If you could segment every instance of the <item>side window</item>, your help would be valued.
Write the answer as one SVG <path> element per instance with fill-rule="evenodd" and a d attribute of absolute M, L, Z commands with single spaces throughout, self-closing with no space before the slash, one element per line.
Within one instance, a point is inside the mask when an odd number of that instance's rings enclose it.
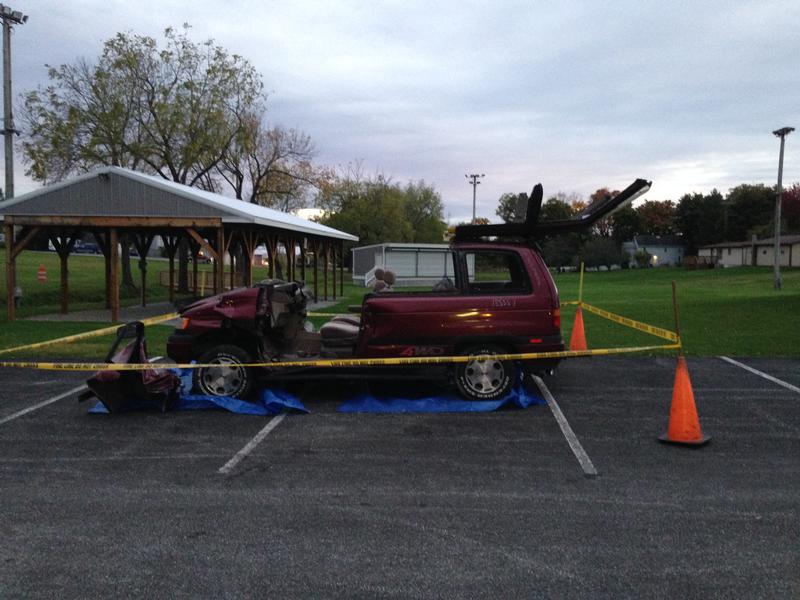
<path fill-rule="evenodd" d="M 530 282 L 519 255 L 513 252 L 485 250 L 487 251 L 471 251 L 463 253 L 468 276 L 468 293 L 529 293 L 531 289 Z"/>

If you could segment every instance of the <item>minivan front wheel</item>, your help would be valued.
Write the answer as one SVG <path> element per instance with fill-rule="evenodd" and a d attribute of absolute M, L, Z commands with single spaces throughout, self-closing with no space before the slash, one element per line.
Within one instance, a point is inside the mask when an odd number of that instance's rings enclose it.
<path fill-rule="evenodd" d="M 193 375 L 194 388 L 201 394 L 215 396 L 226 396 L 240 398 L 246 398 L 253 390 L 255 384 L 252 369 L 243 365 L 252 362 L 248 353 L 236 345 L 219 345 L 208 350 L 200 356 L 198 362 L 206 366 L 195 369 Z"/>
<path fill-rule="evenodd" d="M 489 344 L 482 344 L 467 348 L 462 354 L 476 357 L 464 363 L 457 363 L 455 370 L 455 380 L 459 393 L 468 400 L 492 400 L 501 398 L 508 394 L 513 386 L 517 370 L 515 363 L 511 361 L 500 361 L 491 356 L 504 353 L 503 349 L 497 346 Z"/>

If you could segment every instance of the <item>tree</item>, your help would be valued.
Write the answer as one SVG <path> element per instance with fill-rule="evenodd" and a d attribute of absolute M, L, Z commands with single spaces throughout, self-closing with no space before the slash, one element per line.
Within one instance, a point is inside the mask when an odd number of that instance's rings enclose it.
<path fill-rule="evenodd" d="M 319 221 L 324 224 L 358 236 L 360 246 L 388 242 L 403 242 L 411 239 L 413 232 L 405 212 L 402 192 L 394 186 L 382 185 L 372 185 L 365 188 L 364 193 L 348 199 L 340 210 L 324 217 Z"/>
<path fill-rule="evenodd" d="M 724 228 L 725 214 L 724 202 L 721 193 L 715 189 L 707 195 L 698 193 L 686 194 L 680 199 L 675 210 L 675 230 L 680 233 L 687 246 L 687 254 L 695 254 L 700 246 L 723 241 L 725 234 Z"/>
<path fill-rule="evenodd" d="M 611 237 L 613 230 L 613 223 L 612 218 L 608 217 L 599 220 L 592 228 L 592 232 L 602 237 Z M 606 187 L 596 190 L 590 197 L 589 207 L 605 201 L 619 194 L 619 191 L 611 191 Z"/>
<path fill-rule="evenodd" d="M 573 210 L 569 203 L 565 198 L 557 196 L 553 196 L 543 203 L 539 218 L 540 222 L 548 221 L 569 219 L 574 215 Z"/>
<path fill-rule="evenodd" d="M 542 245 L 542 255 L 547 265 L 551 267 L 561 268 L 572 264 L 574 256 L 576 255 L 576 248 L 571 237 L 562 235 L 546 239 Z"/>
<path fill-rule="evenodd" d="M 498 201 L 498 206 L 496 209 L 496 215 L 503 219 L 506 223 L 523 221 L 525 217 L 525 212 L 527 209 L 527 200 L 528 196 L 524 193 L 515 194 L 511 193 L 503 193 Z"/>
<path fill-rule="evenodd" d="M 442 242 L 446 227 L 443 218 L 443 207 L 440 195 L 432 186 L 423 181 L 409 182 L 404 188 L 381 173 L 371 178 L 366 178 L 358 165 L 355 169 L 351 166 L 344 172 L 333 172 L 320 184 L 316 204 L 328 212 L 319 222 L 358 235 L 360 246 L 386 242 Z"/>
<path fill-rule="evenodd" d="M 752 235 L 770 236 L 774 230 L 775 189 L 761 184 L 742 184 L 729 190 L 725 203 L 727 211 L 727 218 L 726 237 L 731 241 L 746 241 Z"/>
<path fill-rule="evenodd" d="M 183 184 L 214 189 L 213 171 L 234 141 L 242 136 L 250 115 L 257 113 L 263 100 L 262 78 L 248 61 L 239 56 L 229 54 L 211 40 L 198 44 L 189 39 L 187 28 L 181 34 L 170 28 L 165 31 L 163 49 L 152 37 L 121 33 L 104 42 L 102 54 L 95 65 L 85 61 L 49 69 L 50 85 L 25 95 L 24 119 L 28 130 L 22 147 L 30 176 L 41 182 L 56 181 L 99 165 L 113 165 L 143 170 Z M 186 267 L 187 245 L 183 244 L 178 285 L 185 291 L 188 279 Z"/>
<path fill-rule="evenodd" d="M 225 150 L 216 168 L 216 172 L 231 188 L 237 198 L 286 212 L 305 206 L 309 189 L 317 185 L 319 174 L 312 162 L 315 154 L 315 147 L 309 135 L 295 129 L 287 129 L 277 126 L 265 128 L 263 114 L 252 114 L 244 117 L 244 126 Z"/>
<path fill-rule="evenodd" d="M 608 237 L 596 236 L 588 240 L 583 247 L 582 257 L 584 262 L 587 267 L 597 267 L 604 266 L 610 270 L 613 265 L 619 265 L 623 260 L 628 261 L 627 255 L 623 256 L 619 246 L 614 240 Z"/>
<path fill-rule="evenodd" d="M 783 220 L 785 227 L 787 233 L 800 233 L 800 183 L 796 183 L 789 188 L 785 189 L 783 193 L 781 207 Z"/>
<path fill-rule="evenodd" d="M 638 213 L 632 206 L 629 205 L 617 211 L 608 218 L 611 223 L 612 237 L 618 245 L 627 241 L 631 241 L 635 236 L 640 234 L 642 229 L 641 220 Z"/>
<path fill-rule="evenodd" d="M 411 226 L 412 233 L 409 241 L 423 243 L 441 243 L 447 226 L 444 220 L 444 209 L 441 197 L 432 185 L 427 185 L 423 179 L 415 183 L 409 181 L 404 190 L 406 217 Z"/>
<path fill-rule="evenodd" d="M 672 234 L 675 232 L 674 219 L 675 207 L 672 201 L 659 201 L 647 200 L 635 209 L 640 219 L 641 227 L 641 233 L 658 236 Z"/>

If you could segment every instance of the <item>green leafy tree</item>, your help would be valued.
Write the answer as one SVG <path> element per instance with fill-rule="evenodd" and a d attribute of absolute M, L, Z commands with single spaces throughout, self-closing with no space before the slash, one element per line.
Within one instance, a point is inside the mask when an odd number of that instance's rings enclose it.
<path fill-rule="evenodd" d="M 729 241 L 745 241 L 752 235 L 766 236 L 771 235 L 774 225 L 775 189 L 762 184 L 742 184 L 730 189 L 725 201 L 727 218 L 726 236 Z"/>
<path fill-rule="evenodd" d="M 411 227 L 411 242 L 428 243 L 441 243 L 447 226 L 444 220 L 444 209 L 441 197 L 432 185 L 426 184 L 423 179 L 415 183 L 410 181 L 403 190 L 406 217 Z"/>
<path fill-rule="evenodd" d="M 608 218 L 611 224 L 612 237 L 619 245 L 627 241 L 631 241 L 635 236 L 640 234 L 642 227 L 641 220 L 638 213 L 632 206 L 629 205 L 616 212 Z"/>
<path fill-rule="evenodd" d="M 528 196 L 524 193 L 515 194 L 511 193 L 503 193 L 498 201 L 498 206 L 495 211 L 497 215 L 506 223 L 523 221 L 525 217 L 525 212 L 527 209 L 527 200 Z"/>
<path fill-rule="evenodd" d="M 704 195 L 699 193 L 685 194 L 679 201 L 675 211 L 675 229 L 680 234 L 687 245 L 687 254 L 695 254 L 700 246 L 723 241 L 725 234 L 725 209 L 722 194 L 714 188 L 711 193 Z"/>
<path fill-rule="evenodd" d="M 443 207 L 440 195 L 433 187 L 423 181 L 411 182 L 404 186 L 394 183 L 384 175 L 366 178 L 359 167 L 350 166 L 345 173 L 330 172 L 328 179 L 320 184 L 317 199 L 317 206 L 326 209 L 326 214 L 319 222 L 359 236 L 359 245 L 394 242 L 442 243 L 447 226 L 443 220 Z"/>
<path fill-rule="evenodd" d="M 393 241 L 402 242 L 411 240 L 413 229 L 407 218 L 402 191 L 393 186 L 374 185 L 366 188 L 363 193 L 348 199 L 339 211 L 330 214 L 320 220 L 324 224 L 350 233 L 359 237 L 359 245 L 368 245 Z"/>
<path fill-rule="evenodd" d="M 247 116 L 258 112 L 264 97 L 261 77 L 247 60 L 228 53 L 211 40 L 201 43 L 192 42 L 185 28 L 181 34 L 170 28 L 165 30 L 163 47 L 152 37 L 121 33 L 106 41 L 97 63 L 80 60 L 75 63 L 49 69 L 50 85 L 25 94 L 23 119 L 27 128 L 23 149 L 29 175 L 41 182 L 57 181 L 100 165 L 111 165 L 143 170 L 183 184 L 214 190 L 214 169 L 248 124 Z M 187 246 L 184 242 L 180 256 L 179 287 L 187 291 Z M 123 276 L 132 287 L 126 243 L 123 247 Z"/>
<path fill-rule="evenodd" d="M 549 198 L 543 203 L 539 218 L 540 222 L 546 221 L 561 220 L 572 218 L 574 212 L 569 202 L 565 197 L 554 196 Z"/>

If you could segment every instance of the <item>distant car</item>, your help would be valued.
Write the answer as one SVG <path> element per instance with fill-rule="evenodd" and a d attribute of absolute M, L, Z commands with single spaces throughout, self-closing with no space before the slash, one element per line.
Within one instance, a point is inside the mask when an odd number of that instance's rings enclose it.
<path fill-rule="evenodd" d="M 80 254 L 101 254 L 101 250 L 97 244 L 89 242 L 77 242 L 73 248 L 73 253 Z"/>

